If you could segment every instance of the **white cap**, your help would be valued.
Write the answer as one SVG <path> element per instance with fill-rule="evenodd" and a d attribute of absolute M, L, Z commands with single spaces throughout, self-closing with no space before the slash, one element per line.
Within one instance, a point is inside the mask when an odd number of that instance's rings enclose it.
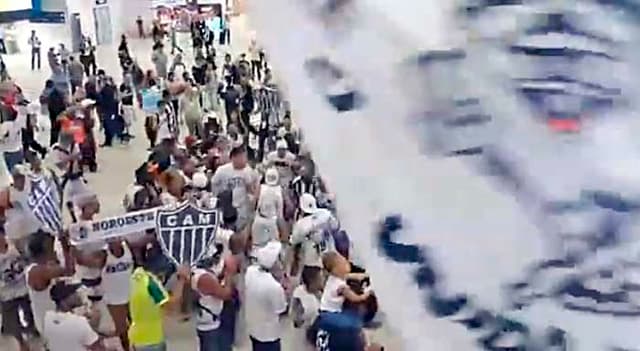
<path fill-rule="evenodd" d="M 308 193 L 304 193 L 300 198 L 299 202 L 300 206 L 300 208 L 303 212 L 307 214 L 312 214 L 318 211 L 316 200 L 314 196 Z"/>
<path fill-rule="evenodd" d="M 87 99 L 83 99 L 80 103 L 81 106 L 85 108 L 92 105 L 96 104 L 96 101 L 91 99 L 85 98 Z"/>
<path fill-rule="evenodd" d="M 207 187 L 208 179 L 204 172 L 198 172 L 192 175 L 192 184 L 195 188 L 199 188 L 199 189 Z"/>
<path fill-rule="evenodd" d="M 272 268 L 277 261 L 279 257 L 282 248 L 282 244 L 277 241 L 271 241 L 263 247 L 255 249 L 255 256 L 259 265 L 267 269 Z"/>
<path fill-rule="evenodd" d="M 210 111 L 205 115 L 206 119 L 209 119 L 218 120 L 218 113 L 214 111 Z"/>
<path fill-rule="evenodd" d="M 279 139 L 276 144 L 276 149 L 288 149 L 288 143 L 283 139 Z"/>
<path fill-rule="evenodd" d="M 29 114 L 33 114 L 31 115 L 38 114 L 40 111 L 40 105 L 36 103 L 33 102 L 29 104 L 27 108 Z"/>
<path fill-rule="evenodd" d="M 265 176 L 265 182 L 266 184 L 271 186 L 275 186 L 279 184 L 279 174 L 276 168 L 270 168 L 266 171 Z"/>

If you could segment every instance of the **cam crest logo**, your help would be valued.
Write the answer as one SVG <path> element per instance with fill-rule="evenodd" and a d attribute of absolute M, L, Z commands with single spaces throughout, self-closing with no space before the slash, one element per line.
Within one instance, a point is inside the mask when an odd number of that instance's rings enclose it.
<path fill-rule="evenodd" d="M 214 210 L 202 209 L 189 202 L 188 202 L 173 210 L 159 210 L 157 214 L 156 225 L 158 239 L 165 253 L 177 263 L 193 265 L 205 254 L 215 238 L 219 221 L 218 220 L 218 212 Z"/>

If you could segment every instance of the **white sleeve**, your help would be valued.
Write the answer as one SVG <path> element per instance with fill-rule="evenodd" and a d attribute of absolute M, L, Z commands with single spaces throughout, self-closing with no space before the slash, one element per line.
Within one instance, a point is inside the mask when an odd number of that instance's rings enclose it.
<path fill-rule="evenodd" d="M 280 219 L 284 218 L 284 198 L 283 191 L 281 188 L 280 190 L 277 197 L 277 215 Z"/>
<path fill-rule="evenodd" d="M 305 238 L 307 233 L 306 230 L 304 223 L 303 223 L 299 221 L 295 223 L 294 224 L 291 235 L 290 240 L 290 244 L 293 245 L 297 245 L 303 242 Z"/>
<path fill-rule="evenodd" d="M 211 180 L 211 191 L 214 196 L 218 196 L 224 189 L 223 188 L 223 182 L 224 178 L 221 174 L 220 169 L 219 167 L 214 174 Z"/>
<path fill-rule="evenodd" d="M 16 123 L 16 128 L 26 128 L 27 120 L 28 116 L 23 114 L 18 114 L 14 123 Z"/>
<path fill-rule="evenodd" d="M 5 122 L 0 125 L 0 142 L 4 142 L 6 138 L 8 138 L 9 137 L 10 127 L 11 122 Z"/>
<path fill-rule="evenodd" d="M 98 341 L 99 339 L 99 335 L 93 330 L 89 324 L 88 319 L 87 321 L 84 317 L 80 317 L 83 318 L 82 328 L 83 332 L 83 344 L 88 347 L 92 345 Z"/>
<path fill-rule="evenodd" d="M 272 305 L 276 314 L 280 314 L 284 313 L 287 309 L 287 301 L 284 289 L 278 283 L 274 283 L 272 299 Z"/>

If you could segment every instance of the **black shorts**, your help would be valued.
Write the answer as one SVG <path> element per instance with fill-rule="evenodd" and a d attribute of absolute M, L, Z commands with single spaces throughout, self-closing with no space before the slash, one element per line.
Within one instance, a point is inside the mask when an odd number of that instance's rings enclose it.
<path fill-rule="evenodd" d="M 20 310 L 22 310 L 26 318 L 28 323 L 32 323 L 32 315 L 30 301 L 26 295 L 22 297 L 2 302 L 0 304 L 0 313 L 2 316 L 2 327 L 1 331 L 2 335 L 12 336 L 22 341 L 22 336 L 26 328 L 22 325 L 20 317 Z"/>

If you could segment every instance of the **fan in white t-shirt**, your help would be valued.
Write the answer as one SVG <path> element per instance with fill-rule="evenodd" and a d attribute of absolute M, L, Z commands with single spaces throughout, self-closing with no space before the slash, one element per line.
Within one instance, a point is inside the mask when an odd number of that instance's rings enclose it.
<path fill-rule="evenodd" d="M 98 334 L 92 328 L 88 318 L 92 319 L 96 316 L 90 315 L 78 315 L 73 311 L 83 306 L 82 298 L 77 292 L 81 285 L 79 284 L 74 284 L 64 281 L 59 281 L 51 288 L 50 293 L 52 299 L 56 305 L 56 310 L 47 312 L 44 319 L 43 336 L 49 351 L 86 351 L 103 350 L 104 348 Z"/>
<path fill-rule="evenodd" d="M 280 242 L 274 241 L 254 251 L 257 263 L 247 268 L 245 275 L 245 307 L 247 328 L 254 350 L 263 348 L 268 349 L 280 349 L 280 340 L 282 336 L 281 323 L 281 317 L 285 316 L 287 311 L 287 300 L 284 288 L 274 277 L 270 271 L 278 261 L 282 247 Z"/>
<path fill-rule="evenodd" d="M 370 289 L 365 290 L 363 294 L 357 294 L 347 285 L 347 280 L 362 280 L 366 278 L 366 274 L 356 273 L 350 273 L 351 266 L 348 260 L 335 251 L 331 251 L 324 254 L 322 258 L 324 269 L 330 273 L 325 284 L 320 304 L 320 311 L 324 312 L 337 313 L 341 313 L 345 299 L 353 303 L 360 303 L 365 301 L 370 295 Z"/>
<path fill-rule="evenodd" d="M 316 200 L 311 194 L 305 193 L 300 198 L 300 206 L 303 216 L 293 226 L 290 242 L 292 246 L 294 259 L 287 261 L 290 262 L 295 261 L 293 267 L 311 266 L 322 267 L 322 253 L 334 250 L 334 245 L 333 238 L 330 233 L 335 230 L 339 229 L 339 222 L 329 210 L 317 207 Z"/>
<path fill-rule="evenodd" d="M 276 217 L 281 220 L 283 219 L 283 210 L 284 206 L 283 191 L 280 182 L 278 170 L 275 168 L 268 168 L 265 173 L 265 183 L 260 186 L 259 196 L 257 205 L 258 211 L 262 213 L 267 217 Z"/>
<path fill-rule="evenodd" d="M 291 309 L 293 322 L 295 329 L 293 336 L 292 345 L 296 346 L 296 350 L 315 351 L 315 345 L 310 342 L 307 338 L 307 331 L 314 323 L 319 315 L 320 301 L 319 297 L 323 287 L 323 283 L 322 268 L 308 266 L 303 268 L 301 276 L 302 284 L 295 288 L 292 295 Z"/>

